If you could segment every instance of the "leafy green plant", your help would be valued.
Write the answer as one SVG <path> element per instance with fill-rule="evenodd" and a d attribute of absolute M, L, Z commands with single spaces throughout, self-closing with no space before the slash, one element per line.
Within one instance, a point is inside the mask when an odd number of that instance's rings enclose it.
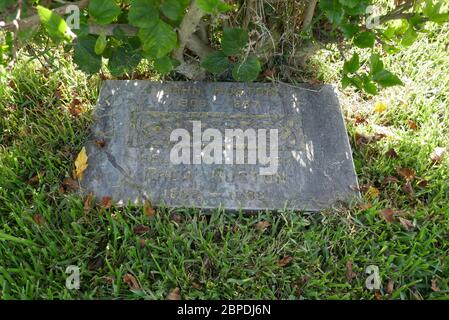
<path fill-rule="evenodd" d="M 174 71 L 192 79 L 200 78 L 206 70 L 215 75 L 230 76 L 237 81 L 253 81 L 257 79 L 265 64 L 271 58 L 259 59 L 262 54 L 257 45 L 257 35 L 269 28 L 251 17 L 258 12 L 253 8 L 255 1 L 199 0 L 83 0 L 61 6 L 57 1 L 45 1 L 46 7 L 39 5 L 40 0 L 24 0 L 20 1 L 0 0 L 0 15 L 5 32 L 0 35 L 0 62 L 5 65 L 13 61 L 17 48 L 30 42 L 51 39 L 51 45 L 65 45 L 67 51 L 72 53 L 74 62 L 86 73 L 95 74 L 106 66 L 113 77 L 120 77 L 131 73 L 143 59 L 150 61 L 155 70 L 164 75 Z M 394 5 L 386 6 L 378 16 L 374 15 L 372 9 L 377 0 L 320 0 L 309 2 L 304 14 L 302 29 L 297 31 L 305 39 L 304 43 L 312 39 L 328 43 L 337 43 L 343 58 L 342 87 L 353 86 L 374 96 L 382 88 L 403 84 L 401 80 L 383 65 L 382 57 L 412 45 L 420 33 L 425 34 L 425 23 L 444 23 L 449 21 L 448 4 L 443 0 L 396 0 Z M 79 15 L 79 28 L 70 27 L 62 15 L 70 16 L 69 4 L 75 4 L 81 11 Z M 277 44 L 272 36 L 273 47 Z M 233 22 L 229 26 L 230 16 Z M 242 17 L 242 10 L 247 13 Z"/>

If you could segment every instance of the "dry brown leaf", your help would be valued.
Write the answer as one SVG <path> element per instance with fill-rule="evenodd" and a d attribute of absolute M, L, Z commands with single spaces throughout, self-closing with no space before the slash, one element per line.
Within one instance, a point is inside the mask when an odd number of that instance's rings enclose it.
<path fill-rule="evenodd" d="M 177 287 L 175 288 L 167 295 L 166 299 L 169 300 L 181 300 L 181 298 L 180 289 Z"/>
<path fill-rule="evenodd" d="M 366 211 L 373 207 L 371 203 L 364 203 L 359 205 L 359 210 L 364 211 Z"/>
<path fill-rule="evenodd" d="M 424 180 L 420 180 L 417 184 L 419 187 L 423 188 L 427 187 L 429 182 L 427 181 L 429 180 L 422 179 Z"/>
<path fill-rule="evenodd" d="M 414 227 L 412 222 L 411 221 L 401 217 L 399 217 L 399 221 L 402 226 L 408 231 L 412 230 L 413 228 Z"/>
<path fill-rule="evenodd" d="M 43 173 L 38 173 L 38 174 L 34 176 L 27 181 L 27 184 L 34 186 L 38 185 L 40 181 L 41 176 L 43 176 Z"/>
<path fill-rule="evenodd" d="M 78 155 L 75 161 L 75 170 L 74 174 L 77 179 L 82 180 L 84 171 L 87 169 L 88 165 L 88 156 L 85 148 L 84 146 Z"/>
<path fill-rule="evenodd" d="M 351 283 L 354 278 L 356 278 L 357 274 L 353 272 L 353 265 L 352 261 L 348 260 L 346 264 L 346 277 L 348 282 Z"/>
<path fill-rule="evenodd" d="M 74 117 L 76 117 L 80 115 L 83 111 L 82 106 L 82 100 L 79 98 L 74 98 L 71 102 L 68 107 L 68 112 Z"/>
<path fill-rule="evenodd" d="M 397 158 L 398 156 L 397 152 L 392 148 L 390 149 L 386 152 L 386 156 L 389 158 Z"/>
<path fill-rule="evenodd" d="M 171 220 L 177 223 L 181 223 L 183 219 L 182 216 L 176 213 L 172 213 L 171 218 Z"/>
<path fill-rule="evenodd" d="M 137 281 L 135 277 L 131 274 L 128 273 L 123 276 L 123 282 L 124 282 L 129 286 L 130 290 L 136 290 L 140 289 L 140 286 Z"/>
<path fill-rule="evenodd" d="M 140 235 L 141 235 L 150 231 L 150 228 L 148 226 L 142 225 L 136 225 L 135 227 L 134 225 L 133 231 L 135 234 Z"/>
<path fill-rule="evenodd" d="M 264 232 L 267 228 L 271 226 L 270 222 L 266 221 L 267 220 L 263 220 L 256 223 L 255 227 L 257 231 L 262 232 Z"/>
<path fill-rule="evenodd" d="M 141 248 L 144 248 L 146 245 L 146 241 L 147 243 L 146 239 L 140 238 L 139 240 L 139 244 Z"/>
<path fill-rule="evenodd" d="M 381 300 L 383 299 L 381 294 L 379 290 L 375 290 L 374 295 L 374 299 L 377 300 Z"/>
<path fill-rule="evenodd" d="M 106 196 L 102 198 L 100 203 L 100 207 L 104 209 L 110 209 L 112 206 L 112 198 L 108 196 Z"/>
<path fill-rule="evenodd" d="M 71 192 L 77 190 L 79 187 L 79 182 L 71 178 L 65 178 L 63 181 L 63 187 L 66 192 Z"/>
<path fill-rule="evenodd" d="M 88 214 L 91 208 L 91 206 L 93 199 L 93 193 L 89 193 L 86 197 L 84 203 L 83 210 L 84 214 Z"/>
<path fill-rule="evenodd" d="M 277 262 L 277 264 L 279 267 L 283 267 L 289 264 L 293 259 L 293 257 L 288 255 L 285 256 Z"/>
<path fill-rule="evenodd" d="M 385 291 L 387 294 L 391 294 L 394 290 L 394 281 L 391 279 L 389 279 L 387 283 L 387 285 Z"/>
<path fill-rule="evenodd" d="M 39 214 L 35 214 L 34 216 L 33 214 L 33 219 L 36 224 L 40 226 L 44 224 L 45 222 L 45 220 L 43 216 Z"/>
<path fill-rule="evenodd" d="M 437 281 L 436 279 L 432 279 L 431 282 L 431 290 L 435 292 L 439 292 L 440 290 L 440 288 L 438 286 Z"/>
<path fill-rule="evenodd" d="M 369 144 L 371 141 L 372 143 L 372 138 L 364 134 L 356 132 L 355 135 L 355 141 L 357 145 L 361 146 Z"/>
<path fill-rule="evenodd" d="M 404 193 L 408 194 L 409 196 L 413 196 L 415 195 L 414 190 L 412 186 L 411 181 L 407 181 L 403 187 L 402 189 Z"/>
<path fill-rule="evenodd" d="M 407 180 L 408 181 L 412 181 L 414 178 L 416 174 L 416 171 L 410 168 L 403 168 L 397 167 L 399 168 L 396 168 L 397 173 Z"/>
<path fill-rule="evenodd" d="M 398 183 L 400 182 L 398 178 L 394 176 L 389 176 L 387 177 L 383 180 L 382 185 L 384 185 L 392 183 Z"/>
<path fill-rule="evenodd" d="M 408 120 L 408 125 L 411 130 L 416 131 L 418 130 L 418 127 L 415 121 L 411 120 Z"/>
<path fill-rule="evenodd" d="M 152 206 L 150 202 L 151 201 L 145 200 L 144 205 L 144 212 L 145 216 L 150 217 L 151 217 L 155 216 L 156 212 L 156 211 Z"/>
<path fill-rule="evenodd" d="M 96 146 L 100 149 L 104 148 L 106 145 L 106 144 L 105 140 L 95 140 L 94 142 Z"/>
<path fill-rule="evenodd" d="M 437 164 L 441 162 L 443 158 L 446 153 L 447 149 L 446 148 L 438 147 L 434 149 L 430 157 L 431 160 L 433 164 Z"/>
<path fill-rule="evenodd" d="M 197 282 L 193 282 L 192 285 L 193 288 L 197 290 L 202 290 L 203 288 L 203 286 L 201 284 Z"/>
<path fill-rule="evenodd" d="M 365 117 L 362 115 L 357 115 L 356 114 L 355 119 L 354 121 L 356 125 L 358 125 L 362 124 L 367 123 L 367 121 L 366 117 Z"/>
<path fill-rule="evenodd" d="M 399 138 L 397 134 L 393 132 L 393 128 L 379 125 L 373 125 L 373 128 L 375 135 L 376 140 L 379 140 L 383 138 L 388 138 L 397 139 Z"/>
<path fill-rule="evenodd" d="M 263 76 L 267 78 L 272 78 L 275 74 L 275 73 L 274 69 L 267 69 L 263 72 Z"/>
<path fill-rule="evenodd" d="M 381 210 L 380 214 L 386 221 L 391 223 L 395 221 L 394 213 L 393 209 L 389 208 L 388 208 Z"/>

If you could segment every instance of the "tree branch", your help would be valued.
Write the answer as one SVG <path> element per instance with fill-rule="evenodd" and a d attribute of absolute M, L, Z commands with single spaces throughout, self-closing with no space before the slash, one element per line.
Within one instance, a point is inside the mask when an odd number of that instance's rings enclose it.
<path fill-rule="evenodd" d="M 88 6 L 90 0 L 83 0 L 76 2 L 72 3 L 53 9 L 53 13 L 54 12 L 60 15 L 64 15 L 66 13 L 66 9 L 70 6 L 76 5 L 79 9 L 83 9 Z M 40 18 L 38 14 L 36 14 L 20 21 L 19 26 L 20 29 L 32 27 L 40 24 Z M 3 27 L 0 27 L 0 30 L 12 31 L 16 28 L 14 22 L 15 21 L 8 23 Z"/>
<path fill-rule="evenodd" d="M 195 32 L 197 27 L 200 22 L 202 17 L 204 16 L 204 12 L 199 8 L 197 4 L 197 0 L 192 0 L 188 9 L 188 11 L 185 15 L 179 27 L 178 31 L 179 43 L 179 47 L 173 53 L 173 57 L 178 60 L 182 63 L 184 60 L 183 55 L 185 47 L 192 36 Z"/>
<path fill-rule="evenodd" d="M 304 31 L 308 30 L 311 24 L 315 11 L 318 0 L 310 0 L 310 1 L 306 9 L 306 10 L 303 21 L 302 27 L 302 31 Z"/>

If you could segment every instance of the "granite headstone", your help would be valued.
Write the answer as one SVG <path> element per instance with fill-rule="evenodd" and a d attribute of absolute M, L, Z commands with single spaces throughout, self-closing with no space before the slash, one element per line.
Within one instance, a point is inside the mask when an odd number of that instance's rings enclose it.
<path fill-rule="evenodd" d="M 94 194 L 96 198 L 111 197 L 116 204 L 141 203 L 146 199 L 156 206 L 211 208 L 223 207 L 227 210 L 243 210 L 248 211 L 290 209 L 294 210 L 315 211 L 330 207 L 337 201 L 347 201 L 359 196 L 352 154 L 344 122 L 336 94 L 331 86 L 310 87 L 281 84 L 123 81 L 107 81 L 103 84 L 95 114 L 95 123 L 86 146 L 89 159 L 82 183 L 83 190 Z"/>

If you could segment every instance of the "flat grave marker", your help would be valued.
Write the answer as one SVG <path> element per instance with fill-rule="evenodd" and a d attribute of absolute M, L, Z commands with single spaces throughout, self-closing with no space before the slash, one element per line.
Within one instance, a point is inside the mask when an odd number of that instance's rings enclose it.
<path fill-rule="evenodd" d="M 331 86 L 324 85 L 317 88 L 299 87 L 281 84 L 245 83 L 161 82 L 116 80 L 105 82 L 101 90 L 95 116 L 95 123 L 86 146 L 89 162 L 81 184 L 84 191 L 93 192 L 97 199 L 109 196 L 118 204 L 141 203 L 147 198 L 154 206 L 193 207 L 208 209 L 222 207 L 230 211 L 242 209 L 246 211 L 291 209 L 295 210 L 316 211 L 329 207 L 337 201 L 347 201 L 359 196 L 352 154 L 338 100 Z"/>

